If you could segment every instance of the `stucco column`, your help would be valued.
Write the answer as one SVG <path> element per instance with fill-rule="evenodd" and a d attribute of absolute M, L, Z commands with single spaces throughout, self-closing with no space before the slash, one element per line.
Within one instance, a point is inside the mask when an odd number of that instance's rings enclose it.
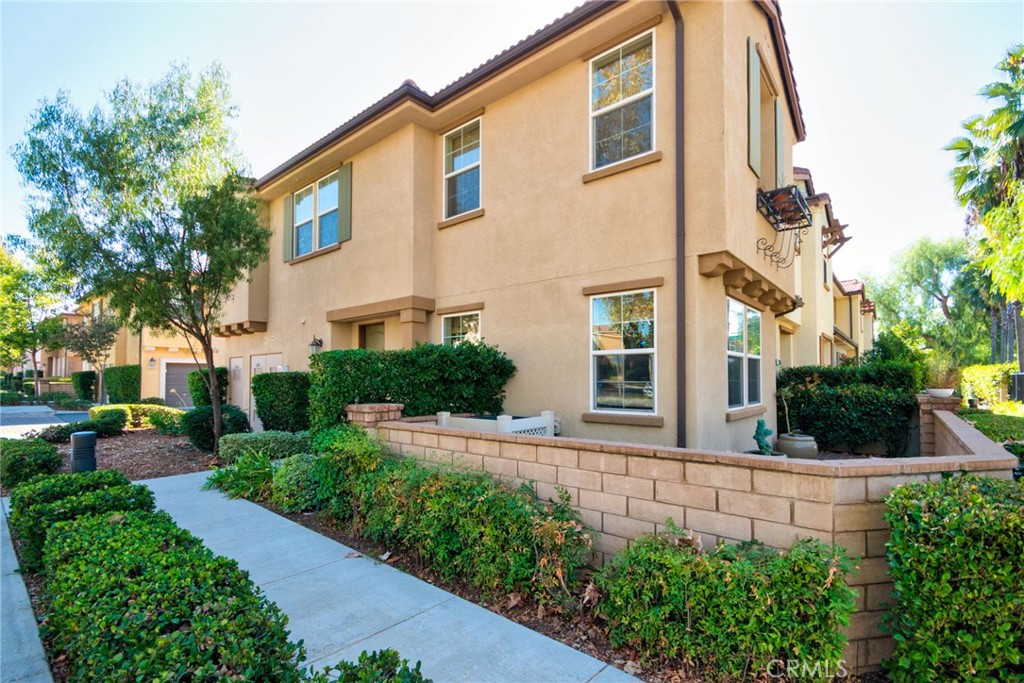
<path fill-rule="evenodd" d="M 921 456 L 935 456 L 935 429 L 933 412 L 938 409 L 956 413 L 961 405 L 961 397 L 939 398 L 933 397 L 927 394 L 920 394 L 916 397 L 919 404 L 920 418 Z"/>
<path fill-rule="evenodd" d="M 426 324 L 427 312 L 424 310 L 413 308 L 405 308 L 400 311 L 400 320 L 402 335 L 402 348 L 412 348 L 418 343 L 427 342 L 427 328 Z"/>

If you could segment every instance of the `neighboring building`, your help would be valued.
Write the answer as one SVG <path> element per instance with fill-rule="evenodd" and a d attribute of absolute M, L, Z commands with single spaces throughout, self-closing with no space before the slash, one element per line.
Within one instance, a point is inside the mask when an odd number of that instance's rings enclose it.
<path fill-rule="evenodd" d="M 799 306 L 800 269 L 792 265 L 814 211 L 799 189 L 791 164 L 791 146 L 804 138 L 804 127 L 777 3 L 768 0 L 725 3 L 588 2 L 431 96 L 409 81 L 256 182 L 273 233 L 270 258 L 239 288 L 221 316 L 218 349 L 231 368 L 233 403 L 250 408 L 249 381 L 258 371 L 307 368 L 310 340 L 322 338 L 324 349 L 411 347 L 416 342 L 454 343 L 480 338 L 506 351 L 519 368 L 507 389 L 506 410 L 517 415 L 556 410 L 563 434 L 630 442 L 741 450 L 750 448 L 757 418 L 774 425 L 775 360 L 780 354 L 776 322 Z"/>
<path fill-rule="evenodd" d="M 38 351 L 37 360 L 37 366 L 43 373 L 43 378 L 59 377 L 57 378 L 68 377 L 73 373 L 83 370 L 87 364 L 75 353 L 65 349 L 57 349 L 50 351 L 44 350 Z M 86 317 L 80 312 L 67 312 L 59 315 L 65 325 L 81 324 Z M 24 369 L 31 369 L 31 360 L 30 358 Z"/>

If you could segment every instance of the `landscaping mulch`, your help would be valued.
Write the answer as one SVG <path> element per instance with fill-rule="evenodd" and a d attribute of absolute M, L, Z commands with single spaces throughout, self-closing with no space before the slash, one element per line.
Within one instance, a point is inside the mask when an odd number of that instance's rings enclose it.
<path fill-rule="evenodd" d="M 210 469 L 211 455 L 200 451 L 190 444 L 186 437 L 163 435 L 153 429 L 129 430 L 120 436 L 97 439 L 96 452 L 97 470 L 117 469 L 134 481 L 196 472 Z M 70 472 L 70 444 L 59 444 L 58 449 L 64 460 L 61 472 Z"/>

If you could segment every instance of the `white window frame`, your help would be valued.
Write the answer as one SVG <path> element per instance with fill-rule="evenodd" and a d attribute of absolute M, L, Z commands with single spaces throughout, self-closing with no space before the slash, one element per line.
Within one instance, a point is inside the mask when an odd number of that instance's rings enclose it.
<path fill-rule="evenodd" d="M 340 168 L 335 170 L 315 180 L 292 193 L 292 249 L 293 259 L 308 255 L 327 248 L 333 245 L 319 246 L 320 226 L 320 220 L 324 214 L 328 213 L 332 210 L 338 211 L 339 225 L 340 230 L 340 212 L 342 208 L 340 204 L 334 209 L 321 213 L 318 198 L 320 184 L 333 175 L 337 176 L 335 182 L 341 184 Z M 296 213 L 298 204 L 296 200 L 297 195 L 307 190 L 312 190 L 313 209 L 311 222 L 313 231 L 312 238 L 312 249 L 308 252 L 300 254 L 298 249 L 299 241 L 298 229 L 299 225 L 296 221 Z"/>
<path fill-rule="evenodd" d="M 445 321 L 449 319 L 465 317 L 475 315 L 477 316 L 477 334 L 482 342 L 483 337 L 482 322 L 482 311 L 478 309 L 445 315 L 441 316 L 440 343 L 446 346 Z M 463 343 L 464 339 L 450 345 L 454 346 Z"/>
<path fill-rule="evenodd" d="M 589 127 L 589 171 L 612 167 L 616 165 L 652 152 L 657 149 L 656 133 L 657 129 L 656 120 L 657 62 L 656 39 L 655 31 L 651 29 L 628 39 L 594 57 L 589 61 L 587 75 L 588 81 L 586 106 L 589 113 L 588 121 Z M 593 83 L 594 63 L 627 45 L 647 36 L 651 36 L 652 66 L 652 84 L 650 89 L 631 96 L 614 104 L 597 111 L 593 110 Z M 651 149 L 599 167 L 596 164 L 596 152 L 594 135 L 595 121 L 598 116 L 649 96 L 651 100 Z"/>
<path fill-rule="evenodd" d="M 737 299 L 727 297 L 726 308 L 727 317 L 726 322 L 726 402 L 728 411 L 741 410 L 748 407 L 764 405 L 764 384 L 763 380 L 764 368 L 763 362 L 764 328 L 764 316 L 763 312 Z M 742 329 L 743 333 L 743 353 L 729 350 L 728 341 L 729 301 L 736 303 L 743 308 L 744 314 Z M 742 362 L 741 391 L 743 400 L 742 404 L 734 405 L 729 405 L 728 386 L 728 357 L 740 358 Z M 761 353 L 755 354 L 749 354 L 748 326 L 747 322 L 750 311 L 756 312 L 759 317 L 759 321 L 761 345 Z M 758 378 L 759 400 L 755 402 L 749 402 L 749 365 L 747 361 L 752 358 L 759 360 L 760 372 Z"/>
<path fill-rule="evenodd" d="M 588 298 L 589 314 L 589 322 L 587 340 L 589 367 L 589 387 L 590 399 L 589 403 L 591 412 L 630 415 L 658 415 L 658 356 L 657 352 L 658 344 L 657 339 L 659 327 L 657 320 L 657 289 L 639 289 L 611 292 L 593 295 Z M 594 310 L 593 300 L 614 296 L 618 297 L 638 293 L 651 293 L 653 299 L 654 345 L 651 349 L 623 349 L 602 351 L 593 349 Z M 653 402 L 651 410 L 622 408 L 618 409 L 605 408 L 597 406 L 597 393 L 595 367 L 595 357 L 610 355 L 653 355 L 652 372 L 652 380 Z"/>
<path fill-rule="evenodd" d="M 442 176 L 442 220 L 448 220 L 478 210 L 483 207 L 483 170 L 482 166 L 483 152 L 483 133 L 482 116 L 473 119 L 444 134 L 442 144 L 441 166 Z M 474 123 L 478 124 L 479 136 L 479 161 L 451 173 L 446 172 L 446 165 L 448 138 L 453 135 L 459 133 Z M 478 189 L 479 203 L 477 207 L 457 214 L 448 215 L 447 188 L 449 179 L 468 172 L 474 169 L 479 169 L 479 185 Z"/>

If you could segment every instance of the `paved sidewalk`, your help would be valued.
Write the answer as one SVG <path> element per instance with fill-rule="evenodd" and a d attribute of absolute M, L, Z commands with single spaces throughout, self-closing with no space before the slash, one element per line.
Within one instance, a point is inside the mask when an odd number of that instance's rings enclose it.
<path fill-rule="evenodd" d="M 8 406 L 0 407 L 0 437 L 7 438 L 20 438 L 30 431 L 35 431 L 54 424 L 63 424 L 88 419 L 88 411 L 56 411 L 45 405 L 36 406 Z"/>
<path fill-rule="evenodd" d="M 204 540 L 214 552 L 234 559 L 288 616 L 292 638 L 305 640 L 308 662 L 318 669 L 345 659 L 354 660 L 364 650 L 392 648 L 411 661 L 421 660 L 423 674 L 438 683 L 464 681 L 477 683 L 500 682 L 618 683 L 638 680 L 617 669 L 387 565 L 365 557 L 353 557 L 353 550 L 245 500 L 230 500 L 217 491 L 198 491 L 208 473 L 197 473 L 144 481 L 155 493 L 158 506 L 172 515 L 178 524 Z"/>

